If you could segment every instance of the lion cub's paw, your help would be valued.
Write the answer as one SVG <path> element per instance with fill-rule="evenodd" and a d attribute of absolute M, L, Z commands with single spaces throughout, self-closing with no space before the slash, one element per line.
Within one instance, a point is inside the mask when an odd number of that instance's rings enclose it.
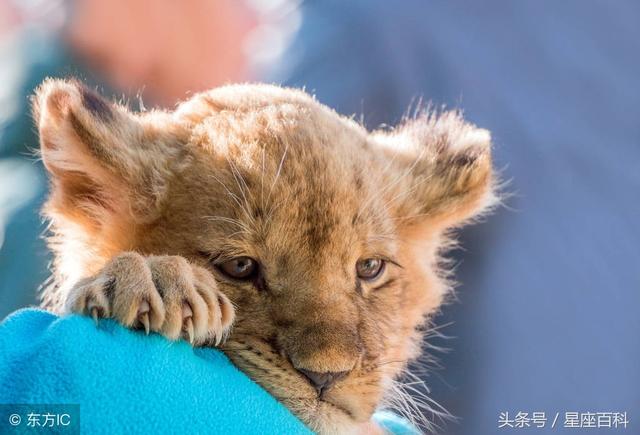
<path fill-rule="evenodd" d="M 191 264 L 182 256 L 145 256 L 128 251 L 115 257 L 97 275 L 81 280 L 71 289 L 67 302 L 67 311 L 90 315 L 97 321 L 101 317 L 113 317 L 126 327 L 143 328 L 146 332 L 155 331 L 172 340 L 182 337 L 194 345 L 219 344 L 227 334 L 235 316 L 233 306 L 227 297 L 218 291 L 214 277 L 204 268 Z"/>

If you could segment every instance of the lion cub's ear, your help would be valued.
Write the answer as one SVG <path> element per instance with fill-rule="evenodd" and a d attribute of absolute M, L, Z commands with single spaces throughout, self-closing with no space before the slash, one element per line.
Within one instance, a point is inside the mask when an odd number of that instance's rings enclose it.
<path fill-rule="evenodd" d="M 407 225 L 437 231 L 460 225 L 488 209 L 496 202 L 494 178 L 491 159 L 491 140 L 489 132 L 464 121 L 458 112 L 447 112 L 440 115 L 428 113 L 409 121 L 390 132 L 377 133 L 373 136 L 383 145 L 387 157 L 392 163 L 391 183 L 395 183 L 394 193 L 395 213 L 398 220 Z"/>
<path fill-rule="evenodd" d="M 131 113 L 125 108 L 107 101 L 78 82 L 48 79 L 37 89 L 33 104 L 34 117 L 39 131 L 42 159 L 51 176 L 52 190 L 49 205 L 56 211 L 85 218 L 97 225 L 109 214 L 119 213 L 130 214 L 137 220 L 151 220 L 162 196 L 172 159 L 180 152 L 176 139 L 169 134 L 166 127 L 160 128 L 160 122 L 153 122 Z"/>

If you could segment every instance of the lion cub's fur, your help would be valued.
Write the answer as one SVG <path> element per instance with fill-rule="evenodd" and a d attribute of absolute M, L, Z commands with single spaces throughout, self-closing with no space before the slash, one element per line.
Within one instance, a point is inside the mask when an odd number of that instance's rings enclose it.
<path fill-rule="evenodd" d="M 467 222 L 494 202 L 489 133 L 463 121 L 458 113 L 424 114 L 391 130 L 371 132 L 326 107 L 302 91 L 266 85 L 232 85 L 196 95 L 172 112 L 133 113 L 104 99 L 73 81 L 47 80 L 36 92 L 34 112 L 40 135 L 42 157 L 51 179 L 51 193 L 44 212 L 51 222 L 55 284 L 43 293 L 43 305 L 63 312 L 68 292 L 77 282 L 98 273 L 114 257 L 129 250 L 143 255 L 176 255 L 216 276 L 218 290 L 235 305 L 236 321 L 222 350 L 242 369 L 285 404 L 314 430 L 325 433 L 349 433 L 368 420 L 390 389 L 391 381 L 419 351 L 422 325 L 441 304 L 449 288 L 439 268 L 439 254 L 447 240 L 447 230 Z M 218 255 L 229 257 L 246 255 L 259 260 L 264 270 L 265 285 L 233 282 L 220 276 L 208 260 Z M 316 371 L 350 371 L 322 399 L 292 364 Z M 354 263 L 369 256 L 389 259 L 384 275 L 372 284 L 357 280 Z"/>

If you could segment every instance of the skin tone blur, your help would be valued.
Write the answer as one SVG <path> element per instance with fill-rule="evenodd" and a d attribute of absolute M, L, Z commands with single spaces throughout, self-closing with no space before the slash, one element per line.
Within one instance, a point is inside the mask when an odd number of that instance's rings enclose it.
<path fill-rule="evenodd" d="M 1 38 L 8 34 L 17 26 L 19 19 L 18 15 L 13 5 L 8 2 L 0 1 L 0 38 Z"/>
<path fill-rule="evenodd" d="M 241 0 L 187 0 L 183 1 L 163 0 L 74 0 L 65 36 L 72 49 L 105 78 L 113 87 L 134 95 L 139 92 L 154 104 L 171 107 L 189 94 L 231 82 L 252 80 L 244 50 L 245 37 L 257 26 L 257 19 L 252 9 Z"/>

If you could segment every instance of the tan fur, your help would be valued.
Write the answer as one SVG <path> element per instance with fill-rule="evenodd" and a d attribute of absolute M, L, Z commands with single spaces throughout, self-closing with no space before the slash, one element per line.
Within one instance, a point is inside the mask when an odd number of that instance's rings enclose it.
<path fill-rule="evenodd" d="M 234 363 L 278 398 L 313 429 L 322 433 L 351 433 L 363 427 L 388 392 L 390 383 L 419 351 L 422 327 L 450 290 L 439 266 L 439 254 L 447 242 L 446 231 L 471 219 L 494 202 L 489 133 L 463 121 L 458 113 L 424 114 L 390 131 L 367 132 L 363 127 L 339 115 L 301 91 L 265 85 L 234 85 L 197 95 L 171 112 L 130 113 L 126 108 L 107 102 L 75 82 L 48 80 L 39 88 L 35 100 L 35 114 L 40 134 L 42 157 L 51 177 L 51 195 L 44 212 L 51 221 L 56 283 L 44 293 L 43 304 L 54 311 L 90 312 L 91 307 L 99 307 L 101 316 L 113 316 L 127 326 L 141 327 L 135 322 L 143 301 L 150 306 L 150 328 L 174 339 L 183 334 L 187 316 L 194 324 L 197 344 L 211 344 L 228 330 L 235 313 L 235 321 L 222 348 Z M 211 263 L 211 258 L 230 258 L 247 255 L 262 263 L 265 287 L 228 280 Z M 296 368 L 321 372 L 350 372 L 320 399 L 308 380 Z M 355 265 L 360 258 L 381 257 L 390 259 L 383 276 L 372 283 L 356 280 Z M 183 314 L 187 304 L 194 313 Z"/>

